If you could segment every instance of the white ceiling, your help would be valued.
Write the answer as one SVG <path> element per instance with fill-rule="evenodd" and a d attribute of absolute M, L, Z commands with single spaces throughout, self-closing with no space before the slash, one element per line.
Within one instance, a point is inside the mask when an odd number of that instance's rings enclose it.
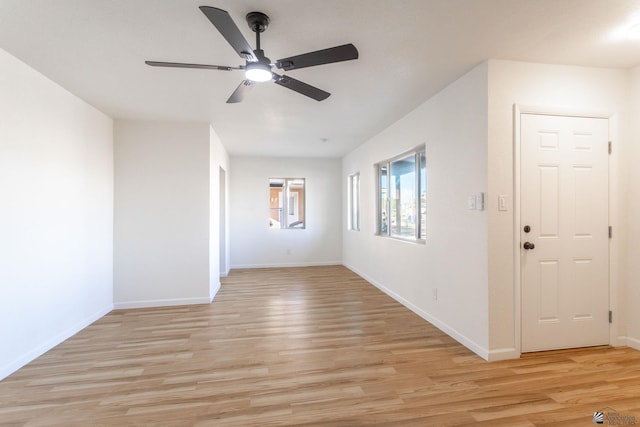
<path fill-rule="evenodd" d="M 340 157 L 397 120 L 482 61 L 490 58 L 587 66 L 628 68 L 640 65 L 640 42 L 626 39 L 626 31 L 640 20 L 640 0 L 110 0 L 0 0 L 0 46 L 113 118 L 199 122 L 211 122 L 231 155 L 313 156 Z M 259 84 L 240 105 L 225 102 L 244 76 L 240 70 L 231 72 L 148 67 L 143 60 L 201 63 L 238 66 L 243 62 L 198 8 L 202 4 L 227 10 L 252 46 L 256 41 L 243 16 L 253 10 L 268 14 L 272 22 L 261 38 L 263 50 L 272 60 L 351 42 L 358 48 L 361 57 L 357 60 L 291 71 L 286 74 L 332 93 L 326 101 L 318 102 L 271 83 Z"/>

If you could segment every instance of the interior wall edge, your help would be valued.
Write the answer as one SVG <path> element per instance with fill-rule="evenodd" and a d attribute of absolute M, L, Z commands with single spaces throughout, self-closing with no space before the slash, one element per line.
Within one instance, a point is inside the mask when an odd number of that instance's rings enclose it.
<path fill-rule="evenodd" d="M 221 287 L 221 283 L 219 279 L 219 277 L 217 281 L 211 290 L 210 299 L 210 304 L 214 300 Z"/>

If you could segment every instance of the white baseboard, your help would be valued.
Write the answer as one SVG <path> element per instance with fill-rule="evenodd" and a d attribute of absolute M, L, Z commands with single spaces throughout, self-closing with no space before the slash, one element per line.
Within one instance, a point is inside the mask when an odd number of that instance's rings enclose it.
<path fill-rule="evenodd" d="M 613 338 L 612 338 L 610 342 L 610 346 L 616 347 L 627 346 L 628 344 L 628 340 L 626 336 L 617 336 Z"/>
<path fill-rule="evenodd" d="M 631 348 L 638 350 L 640 350 L 640 340 L 635 338 L 627 337 L 626 338 L 626 345 Z"/>
<path fill-rule="evenodd" d="M 72 326 L 72 327 L 53 337 L 48 340 L 7 365 L 0 367 L 0 381 L 27 364 L 77 333 L 113 310 L 113 306 L 110 305 L 96 312 Z"/>
<path fill-rule="evenodd" d="M 491 352 L 448 325 L 419 308 L 401 296 L 397 294 L 351 266 L 345 264 L 344 266 L 357 274 L 382 291 L 439 329 L 482 358 L 488 361 L 495 360 L 503 360 L 509 358 L 518 358 L 520 353 L 511 351 L 516 349 L 498 350 Z"/>
<path fill-rule="evenodd" d="M 290 263 L 281 263 L 259 264 L 248 264 L 232 265 L 230 269 L 244 269 L 267 268 L 277 268 L 300 267 L 327 266 L 343 265 L 342 261 L 335 260 L 337 261 L 308 262 Z"/>
<path fill-rule="evenodd" d="M 192 298 L 162 299 L 118 302 L 114 303 L 114 308 L 117 309 L 148 308 L 155 307 L 176 306 L 183 305 L 206 304 L 210 304 L 214 297 L 194 297 Z"/>
<path fill-rule="evenodd" d="M 487 360 L 491 362 L 495 361 L 516 359 L 520 358 L 521 354 L 519 350 L 515 348 L 504 348 L 502 349 L 490 350 L 488 356 Z"/>

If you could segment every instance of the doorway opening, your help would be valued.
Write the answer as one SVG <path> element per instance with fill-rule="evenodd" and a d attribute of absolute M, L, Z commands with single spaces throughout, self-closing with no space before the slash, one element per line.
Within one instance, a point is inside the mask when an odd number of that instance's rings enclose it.
<path fill-rule="evenodd" d="M 226 172 L 221 166 L 219 169 L 219 269 L 221 278 L 228 276 L 227 257 L 227 253 L 226 249 L 227 245 L 226 238 Z"/>

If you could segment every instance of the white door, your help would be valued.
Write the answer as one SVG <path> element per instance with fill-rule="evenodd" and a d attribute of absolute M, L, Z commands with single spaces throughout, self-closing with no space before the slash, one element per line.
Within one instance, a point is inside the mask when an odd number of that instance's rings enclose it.
<path fill-rule="evenodd" d="M 521 223 L 520 236 L 522 316 L 522 352 L 609 344 L 608 221 L 608 119 L 521 114 Z"/>

